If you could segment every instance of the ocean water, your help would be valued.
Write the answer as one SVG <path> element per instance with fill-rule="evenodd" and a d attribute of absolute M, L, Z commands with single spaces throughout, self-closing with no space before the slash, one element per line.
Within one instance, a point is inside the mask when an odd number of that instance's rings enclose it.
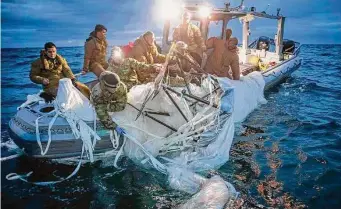
<path fill-rule="evenodd" d="M 261 106 L 249 115 L 245 122 L 238 125 L 230 160 L 218 170 L 209 172 L 208 176 L 218 174 L 226 180 L 232 183 L 241 194 L 240 199 L 245 208 L 259 208 L 261 204 L 268 207 L 283 208 L 305 207 L 312 208 L 341 208 L 341 77 L 341 45 L 303 45 L 300 55 L 303 59 L 303 64 L 286 82 L 264 93 L 268 103 Z M 126 158 L 120 162 L 124 170 L 118 170 L 113 167 L 110 160 L 84 164 L 76 177 L 57 185 L 45 187 L 36 186 L 19 181 L 6 181 L 5 176 L 10 172 L 23 173 L 34 171 L 30 181 L 46 181 L 69 175 L 75 167 L 45 160 L 38 160 L 21 157 L 16 159 L 1 162 L 1 200 L 2 208 L 161 208 L 172 208 L 189 198 L 189 195 L 170 189 L 165 181 L 165 177 L 159 174 L 142 170 Z M 30 63 L 39 56 L 39 48 L 28 48 L 24 49 L 1 49 L 1 157 L 13 154 L 8 133 L 8 122 L 15 113 L 18 106 L 26 100 L 26 95 L 36 93 L 40 87 L 30 82 L 29 75 Z M 75 74 L 81 70 L 83 58 L 83 47 L 73 47 L 71 48 L 59 48 L 58 53 L 65 57 Z M 93 78 L 90 74 L 79 79 L 84 82 Z"/>

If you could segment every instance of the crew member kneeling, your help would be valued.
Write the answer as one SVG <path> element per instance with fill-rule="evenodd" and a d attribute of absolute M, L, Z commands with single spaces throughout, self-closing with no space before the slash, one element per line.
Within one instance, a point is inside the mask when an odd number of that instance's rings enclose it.
<path fill-rule="evenodd" d="M 124 110 L 127 102 L 127 89 L 125 84 L 121 82 L 119 77 L 117 74 L 107 71 L 105 71 L 100 74 L 99 79 L 99 83 L 95 85 L 92 89 L 91 96 L 91 101 L 94 106 L 96 110 L 97 116 L 105 127 L 106 129 L 115 130 L 120 134 L 124 134 L 124 130 L 118 126 L 112 120 L 108 112 L 118 112 Z"/>

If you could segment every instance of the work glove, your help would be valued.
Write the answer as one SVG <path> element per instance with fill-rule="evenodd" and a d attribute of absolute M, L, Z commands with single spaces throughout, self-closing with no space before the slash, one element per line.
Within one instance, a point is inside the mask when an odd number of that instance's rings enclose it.
<path fill-rule="evenodd" d="M 46 103 L 51 103 L 55 98 L 56 97 L 52 95 L 45 92 L 42 92 L 39 96 L 44 99 Z"/>
<path fill-rule="evenodd" d="M 76 84 L 77 80 L 74 78 L 72 79 L 71 79 L 73 86 L 75 86 L 77 89 L 77 82 Z"/>
<path fill-rule="evenodd" d="M 116 126 L 115 130 L 118 134 L 122 135 L 126 134 L 125 130 L 122 128 L 118 126 Z"/>

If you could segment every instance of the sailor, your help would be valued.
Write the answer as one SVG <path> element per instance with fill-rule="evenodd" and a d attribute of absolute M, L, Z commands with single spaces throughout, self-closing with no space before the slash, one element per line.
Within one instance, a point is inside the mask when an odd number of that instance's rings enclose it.
<path fill-rule="evenodd" d="M 107 28 L 104 26 L 99 24 L 95 26 L 95 30 L 91 32 L 88 39 L 86 40 L 84 48 L 84 60 L 82 73 L 84 74 L 88 72 L 89 70 L 94 73 L 97 77 L 104 71 L 108 68 L 108 64 L 106 60 L 106 56 L 108 43 L 107 44 L 106 36 Z"/>
<path fill-rule="evenodd" d="M 225 44 L 227 44 L 232 34 L 232 30 L 228 28 L 225 32 L 226 36 L 226 39 L 220 39 L 216 37 L 212 37 L 207 40 L 206 43 L 207 49 L 213 49 L 212 53 L 209 56 L 205 67 L 205 71 L 212 74 L 220 74 L 219 71 L 221 71 L 222 66 L 221 65 L 223 57 L 223 53 L 225 50 Z"/>
<path fill-rule="evenodd" d="M 200 64 L 201 64 L 202 56 L 205 51 L 206 53 L 206 48 L 204 40 L 202 36 L 199 28 L 195 25 L 189 22 L 191 17 L 189 12 L 185 11 L 182 16 L 182 23 L 176 27 L 173 33 L 173 41 L 178 42 L 176 41 L 181 41 L 185 42 L 188 46 L 188 49 L 192 57 Z"/>
<path fill-rule="evenodd" d="M 152 65 L 143 63 L 131 58 L 124 58 L 122 51 L 120 47 L 114 46 L 111 51 L 111 56 L 109 59 L 109 66 L 108 70 L 117 74 L 120 78 L 122 82 L 126 84 L 128 92 L 134 85 L 144 84 L 149 82 L 153 82 L 160 71 L 162 67 L 160 64 L 154 64 Z M 169 82 L 171 86 L 181 87 L 185 85 L 184 79 L 178 76 L 174 76 L 169 78 Z M 169 68 L 170 71 L 174 68 Z"/>
<path fill-rule="evenodd" d="M 160 67 L 159 65 L 153 65 L 140 62 L 132 58 L 125 58 L 122 51 L 120 47 L 114 46 L 111 51 L 111 55 L 109 59 L 109 67 L 107 70 L 115 73 L 119 76 L 121 80 L 127 87 L 128 92 L 133 86 L 140 84 L 151 82 L 156 76 L 159 71 Z"/>
<path fill-rule="evenodd" d="M 223 62 L 222 71 L 216 73 L 217 76 L 222 77 L 228 77 L 231 79 L 235 80 L 239 80 L 240 78 L 240 74 L 239 59 L 237 47 L 238 41 L 238 39 L 234 37 L 232 38 L 230 38 L 228 42 L 225 45 L 225 50 L 223 54 Z M 230 68 L 231 69 L 232 77 L 230 74 Z"/>
<path fill-rule="evenodd" d="M 45 99 L 46 102 L 50 102 L 56 98 L 57 92 L 60 79 L 65 78 L 70 78 L 74 86 L 84 95 L 88 98 L 90 97 L 90 91 L 88 87 L 81 83 L 77 81 L 69 66 L 67 62 L 61 55 L 57 54 L 57 49 L 55 44 L 51 42 L 47 42 L 44 47 L 44 50 L 41 50 L 40 57 L 34 61 L 31 65 L 30 77 L 31 81 L 38 84 L 42 84 L 44 92 L 40 96 Z"/>
<path fill-rule="evenodd" d="M 109 112 L 116 112 L 124 110 L 127 102 L 127 89 L 125 83 L 121 82 L 119 77 L 117 74 L 107 71 L 103 71 L 99 77 L 99 82 L 92 88 L 91 97 L 91 101 L 95 108 L 98 117 L 106 129 L 115 130 L 120 134 L 124 133 L 124 130 L 118 126 L 115 122 L 113 122 L 111 116 L 110 118 Z"/>
<path fill-rule="evenodd" d="M 155 36 L 153 32 L 149 31 L 148 31 L 142 35 L 135 41 L 133 46 L 127 57 L 129 58 L 133 58 L 140 62 L 143 62 L 147 64 L 164 63 L 166 59 L 166 56 L 160 53 L 159 52 L 157 47 L 155 43 Z"/>

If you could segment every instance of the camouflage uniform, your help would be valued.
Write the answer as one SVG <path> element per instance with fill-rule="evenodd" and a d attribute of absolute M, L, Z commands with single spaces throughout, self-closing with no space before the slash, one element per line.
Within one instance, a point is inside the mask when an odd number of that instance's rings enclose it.
<path fill-rule="evenodd" d="M 57 54 L 55 59 L 51 59 L 46 56 L 44 51 L 42 51 L 40 58 L 34 61 L 31 65 L 30 77 L 31 81 L 37 84 L 42 84 L 44 92 L 56 97 L 60 78 L 61 79 L 64 78 L 76 79 L 70 68 L 66 60 L 61 56 Z M 90 92 L 89 88 L 80 82 L 76 82 L 77 87 L 81 92 L 83 94 L 88 98 L 90 97 Z M 45 85 L 43 83 L 44 78 L 46 78 L 49 80 L 49 84 Z"/>
<path fill-rule="evenodd" d="M 96 84 L 92 89 L 91 96 L 91 101 L 94 106 L 96 110 L 97 116 L 105 127 L 105 128 L 114 130 L 117 126 L 117 124 L 113 122 L 111 117 L 110 117 L 108 112 L 116 112 L 124 110 L 127 102 L 127 89 L 125 84 L 121 82 L 120 82 L 115 92 L 114 93 L 110 93 L 110 92 L 102 89 L 101 87 L 101 83 Z"/>
<path fill-rule="evenodd" d="M 89 69 L 91 72 L 96 66 L 97 65 L 101 65 L 105 70 L 109 66 L 106 60 L 106 58 L 107 48 L 108 44 L 106 40 L 101 40 L 95 36 L 95 31 L 93 31 L 92 33 L 91 31 L 89 38 L 86 40 L 84 48 L 85 49 L 84 60 L 83 68 Z"/>
<path fill-rule="evenodd" d="M 156 72 L 155 67 L 152 65 L 143 63 L 131 58 L 126 58 L 121 65 L 111 65 L 107 70 L 115 73 L 119 76 L 121 80 L 127 87 L 128 91 L 134 86 L 139 84 L 151 82 L 155 76 L 154 76 Z"/>
<path fill-rule="evenodd" d="M 128 91 L 135 85 L 144 84 L 149 82 L 153 82 L 158 74 L 156 72 L 156 67 L 152 65 L 143 63 L 131 58 L 126 58 L 121 65 L 112 65 L 106 70 L 116 73 L 120 78 L 122 82 L 126 84 Z M 182 78 L 178 76 L 174 77 L 170 77 L 169 82 L 171 86 L 175 86 L 179 87 L 181 86 L 185 86 L 185 82 L 183 78 Z"/>
<path fill-rule="evenodd" d="M 130 52 L 129 52 L 127 57 L 129 58 L 133 58 L 140 62 L 143 62 L 147 64 L 164 63 L 166 59 L 166 56 L 162 54 L 159 53 L 157 48 L 155 44 L 151 45 L 148 44 L 145 40 L 143 36 L 139 37 L 134 43 L 134 45 Z"/>

